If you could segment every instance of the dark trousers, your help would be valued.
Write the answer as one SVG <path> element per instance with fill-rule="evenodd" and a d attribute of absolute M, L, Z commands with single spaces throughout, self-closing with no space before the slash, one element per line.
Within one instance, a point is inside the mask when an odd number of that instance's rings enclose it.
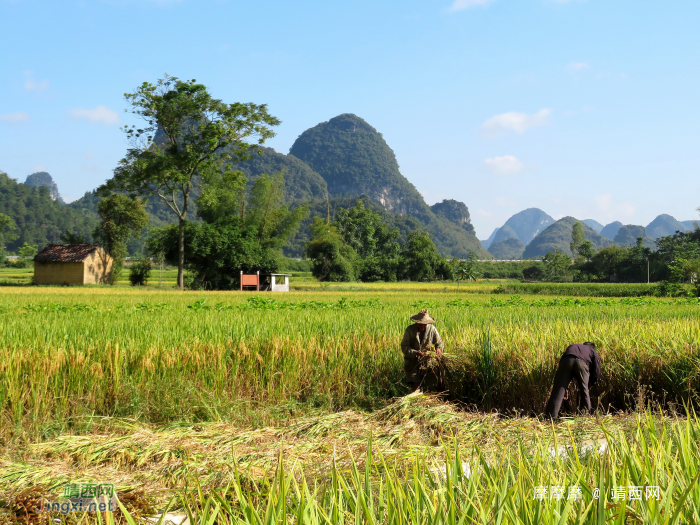
<path fill-rule="evenodd" d="M 553 389 L 546 408 L 545 415 L 550 418 L 556 418 L 558 416 L 565 393 L 572 379 L 576 380 L 580 390 L 579 408 L 583 409 L 584 405 L 589 414 L 591 411 L 591 403 L 588 385 L 589 381 L 589 366 L 582 360 L 572 356 L 564 356 L 560 361 L 554 380 Z"/>

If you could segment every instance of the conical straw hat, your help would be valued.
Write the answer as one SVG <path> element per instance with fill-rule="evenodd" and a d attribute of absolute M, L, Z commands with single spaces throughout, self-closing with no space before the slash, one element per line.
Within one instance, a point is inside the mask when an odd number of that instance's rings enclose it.
<path fill-rule="evenodd" d="M 436 321 L 428 314 L 428 309 L 423 309 L 417 314 L 413 315 L 410 319 L 418 324 L 431 324 Z"/>

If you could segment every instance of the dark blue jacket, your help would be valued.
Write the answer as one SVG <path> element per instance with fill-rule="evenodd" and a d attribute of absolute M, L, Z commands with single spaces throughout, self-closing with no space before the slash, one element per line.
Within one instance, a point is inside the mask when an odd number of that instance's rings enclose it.
<path fill-rule="evenodd" d="M 590 385 L 594 384 L 599 378 L 601 373 L 601 359 L 595 348 L 581 344 L 574 344 L 567 347 L 567 348 L 562 357 L 572 356 L 582 360 L 588 365 L 590 375 L 589 382 Z"/>

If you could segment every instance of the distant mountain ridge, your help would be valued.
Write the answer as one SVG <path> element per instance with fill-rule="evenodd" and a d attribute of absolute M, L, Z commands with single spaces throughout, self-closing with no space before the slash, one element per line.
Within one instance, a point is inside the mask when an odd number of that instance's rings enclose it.
<path fill-rule="evenodd" d="M 646 226 L 646 230 L 649 236 L 654 239 L 675 234 L 677 230 L 683 232 L 688 229 L 684 224 L 667 214 L 662 214 L 658 216 L 650 223 Z"/>
<path fill-rule="evenodd" d="M 570 244 L 572 236 L 573 225 L 578 222 L 582 222 L 577 219 L 569 216 L 561 219 L 550 225 L 529 244 L 527 246 L 523 254 L 523 258 L 530 258 L 543 257 L 547 253 L 556 250 L 560 250 L 568 255 L 571 255 Z M 587 240 L 591 241 L 596 248 L 600 248 L 612 245 L 612 241 L 603 237 L 586 224 L 582 223 L 583 230 L 586 236 Z"/>
<path fill-rule="evenodd" d="M 623 225 L 618 231 L 614 239 L 615 243 L 620 246 L 626 246 L 628 247 L 637 245 L 637 240 L 640 236 L 644 241 L 644 245 L 648 247 L 654 247 L 654 239 L 648 236 L 645 227 L 637 225 Z"/>
<path fill-rule="evenodd" d="M 613 240 L 617 234 L 619 230 L 623 225 L 620 221 L 615 221 L 608 224 L 599 232 L 604 237 Z"/>
<path fill-rule="evenodd" d="M 510 217 L 503 226 L 495 230 L 488 242 L 488 250 L 495 258 L 510 258 L 519 257 L 526 246 L 552 223 L 554 223 L 554 219 L 543 211 L 537 208 L 529 208 Z M 517 239 L 522 247 L 521 251 L 517 243 L 512 243 L 503 244 L 505 241 Z M 520 253 L 516 255 L 519 249 Z"/>
<path fill-rule="evenodd" d="M 399 171 L 395 155 L 380 133 L 361 118 L 351 114 L 342 114 L 302 132 L 286 155 L 266 147 L 259 148 L 262 154 L 231 166 L 247 175 L 250 185 L 263 173 L 285 172 L 285 197 L 289 205 L 293 207 L 307 203 L 312 213 L 284 251 L 288 256 L 302 256 L 309 234 L 308 225 L 314 215 L 326 216 L 330 210 L 333 215 L 338 207 L 352 206 L 360 198 L 376 204 L 373 209 L 381 210 L 387 222 L 396 226 L 401 231 L 401 240 L 405 241 L 408 232 L 419 228 L 429 232 L 441 255 L 464 258 L 474 251 L 481 257 L 489 256 L 475 235 L 468 208 L 464 203 L 450 199 L 428 206 L 419 192 Z M 153 226 L 175 221 L 175 217 L 163 202 L 150 198 L 147 207 Z M 89 192 L 82 198 L 72 203 L 71 207 L 94 213 L 97 201 L 96 196 Z M 192 189 L 194 203 L 199 194 L 199 185 Z M 195 218 L 196 204 L 193 205 L 190 217 Z"/>
<path fill-rule="evenodd" d="M 604 227 L 601 223 L 592 219 L 585 219 L 581 221 L 581 222 L 588 225 L 590 227 L 595 231 L 598 233 L 602 233 L 601 232 Z"/>
<path fill-rule="evenodd" d="M 493 242 L 497 242 L 509 238 L 514 238 L 505 236 L 512 231 L 519 240 L 525 245 L 529 244 L 534 238 L 551 224 L 555 222 L 553 218 L 538 208 L 529 208 L 510 217 L 496 235 Z M 511 228 L 504 233 L 501 232 L 507 227 Z"/>
<path fill-rule="evenodd" d="M 290 149 L 290 154 L 302 160 L 325 179 L 330 195 L 341 197 L 365 194 L 387 210 L 396 213 L 407 213 L 418 216 L 425 214 L 428 208 L 419 192 L 400 172 L 394 153 L 378 131 L 361 118 L 353 114 L 341 114 L 304 131 L 296 140 Z"/>
<path fill-rule="evenodd" d="M 444 199 L 443 201 L 430 206 L 430 208 L 436 216 L 446 219 L 455 224 L 461 225 L 464 229 L 473 234 L 475 233 L 474 228 L 470 221 L 470 215 L 467 206 L 462 202 L 451 199 Z"/>
<path fill-rule="evenodd" d="M 489 247 L 493 242 L 497 234 L 500 229 L 500 227 L 496 227 L 493 231 L 489 238 L 485 240 L 481 240 L 482 246 L 486 249 L 490 248 Z"/>

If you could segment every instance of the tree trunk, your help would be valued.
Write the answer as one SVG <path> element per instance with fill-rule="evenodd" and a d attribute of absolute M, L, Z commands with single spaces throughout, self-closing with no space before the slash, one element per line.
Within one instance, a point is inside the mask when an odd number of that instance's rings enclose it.
<path fill-rule="evenodd" d="M 184 291 L 184 263 L 185 249 L 184 245 L 185 223 L 185 219 L 181 218 L 179 222 L 179 229 L 178 252 L 178 265 L 177 282 L 180 290 Z"/>

